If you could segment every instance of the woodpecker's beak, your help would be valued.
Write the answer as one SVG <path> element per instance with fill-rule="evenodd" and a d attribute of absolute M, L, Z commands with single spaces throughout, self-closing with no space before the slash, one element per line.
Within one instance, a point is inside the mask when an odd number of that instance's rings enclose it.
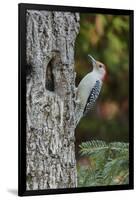
<path fill-rule="evenodd" d="M 96 66 L 96 61 L 92 56 L 88 54 L 88 56 L 92 62 L 94 68 L 95 64 Z"/>

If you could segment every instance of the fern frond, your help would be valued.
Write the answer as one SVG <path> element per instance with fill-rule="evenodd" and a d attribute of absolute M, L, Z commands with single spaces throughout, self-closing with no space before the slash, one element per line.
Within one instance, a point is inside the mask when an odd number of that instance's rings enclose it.
<path fill-rule="evenodd" d="M 109 144 L 111 149 L 119 151 L 123 150 L 121 151 L 125 150 L 123 151 L 128 151 L 129 149 L 129 143 L 119 142 L 113 142 Z"/>
<path fill-rule="evenodd" d="M 110 150 L 125 152 L 125 151 L 127 152 L 129 148 L 129 144 L 127 143 L 122 142 L 118 142 L 106 143 L 105 141 L 99 140 L 90 140 L 92 141 L 83 142 L 80 146 L 79 144 L 80 150 L 81 155 L 90 155 L 94 153 L 97 153 L 98 151 L 102 151 L 110 149 Z"/>
<path fill-rule="evenodd" d="M 80 150 L 80 152 L 82 156 L 87 156 L 91 159 L 91 163 L 95 163 L 93 168 L 91 164 L 88 169 L 81 166 L 79 166 L 78 171 L 78 186 L 82 187 L 87 186 L 92 186 L 109 185 L 113 185 L 128 184 L 129 182 L 129 143 L 119 142 L 114 142 L 108 143 L 104 141 L 100 140 L 91 140 L 93 141 L 83 142 L 80 146 L 79 144 Z"/>

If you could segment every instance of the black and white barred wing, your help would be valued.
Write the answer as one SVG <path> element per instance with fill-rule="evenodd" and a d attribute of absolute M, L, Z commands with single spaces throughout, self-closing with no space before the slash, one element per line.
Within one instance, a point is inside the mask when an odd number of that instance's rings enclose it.
<path fill-rule="evenodd" d="M 91 110 L 92 110 L 98 97 L 102 86 L 102 82 L 98 80 L 97 80 L 95 84 L 90 93 L 89 97 L 88 97 L 86 105 L 84 109 L 83 116 L 84 116 Z"/>

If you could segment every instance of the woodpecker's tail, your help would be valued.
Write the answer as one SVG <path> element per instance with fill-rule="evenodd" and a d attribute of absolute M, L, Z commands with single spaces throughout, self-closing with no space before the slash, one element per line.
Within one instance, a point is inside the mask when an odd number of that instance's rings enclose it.
<path fill-rule="evenodd" d="M 83 108 L 81 108 L 80 104 L 76 104 L 75 115 L 75 119 L 76 123 L 75 123 L 76 125 L 76 127 L 82 117 L 83 115 Z"/>

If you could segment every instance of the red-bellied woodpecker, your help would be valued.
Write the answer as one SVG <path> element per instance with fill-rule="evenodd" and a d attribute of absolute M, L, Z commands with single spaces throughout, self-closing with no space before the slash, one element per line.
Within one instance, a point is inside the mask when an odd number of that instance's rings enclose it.
<path fill-rule="evenodd" d="M 102 86 L 103 80 L 105 79 L 106 73 L 106 69 L 105 65 L 100 62 L 95 60 L 91 55 L 88 55 L 92 62 L 93 68 L 93 70 L 84 77 L 79 84 L 77 90 L 76 110 L 76 125 L 79 123 L 80 119 L 84 116 L 92 109 L 93 109 L 94 105 L 99 94 Z"/>

